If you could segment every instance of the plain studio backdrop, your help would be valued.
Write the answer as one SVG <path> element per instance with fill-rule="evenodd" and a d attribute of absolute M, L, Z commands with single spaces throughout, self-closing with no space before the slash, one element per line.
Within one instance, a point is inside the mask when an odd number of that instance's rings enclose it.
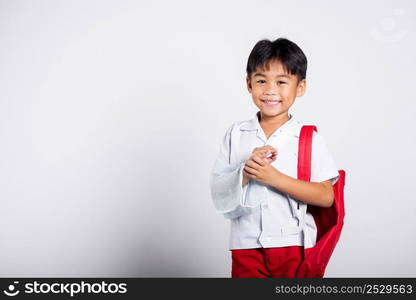
<path fill-rule="evenodd" d="M 216 213 L 210 196 L 209 175 L 226 129 L 235 121 L 251 119 L 257 111 L 245 86 L 245 68 L 249 52 L 259 39 L 285 37 L 294 41 L 303 49 L 309 61 L 307 93 L 296 101 L 290 112 L 304 123 L 314 124 L 326 139 L 338 167 L 346 171 L 345 201 L 346 215 L 344 231 L 327 269 L 327 277 L 416 277 L 416 202 L 414 190 L 416 107 L 415 77 L 416 59 L 415 19 L 416 5 L 414 1 L 145 1 L 0 1 L 0 273 L 2 277 L 38 276 L 75 277 L 230 277 L 231 259 L 228 249 L 229 221 Z"/>

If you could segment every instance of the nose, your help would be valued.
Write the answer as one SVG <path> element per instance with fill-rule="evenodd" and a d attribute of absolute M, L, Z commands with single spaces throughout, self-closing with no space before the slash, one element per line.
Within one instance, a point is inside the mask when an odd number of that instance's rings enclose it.
<path fill-rule="evenodd" d="M 267 85 L 265 90 L 264 93 L 266 95 L 276 95 L 277 93 L 277 88 L 275 84 L 272 83 Z"/>

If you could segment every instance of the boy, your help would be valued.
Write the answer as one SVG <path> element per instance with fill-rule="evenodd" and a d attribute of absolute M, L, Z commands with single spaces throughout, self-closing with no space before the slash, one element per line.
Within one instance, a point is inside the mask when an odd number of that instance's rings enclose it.
<path fill-rule="evenodd" d="M 297 180 L 297 166 L 299 135 L 303 124 L 288 112 L 296 98 L 305 94 L 307 60 L 302 50 L 294 43 L 283 37 L 274 41 L 262 40 L 257 43 L 249 55 L 247 66 L 247 87 L 254 103 L 259 110 L 252 120 L 234 122 L 227 130 L 220 151 L 213 168 L 210 179 L 211 193 L 216 209 L 231 221 L 230 239 L 230 249 L 232 253 L 232 277 L 296 277 L 296 272 L 303 258 L 303 247 L 309 248 L 316 244 L 316 225 L 312 215 L 307 212 L 307 205 L 331 207 L 334 197 L 332 185 L 339 179 L 338 170 L 322 136 L 314 131 L 313 135 L 312 150 L 311 182 Z"/>

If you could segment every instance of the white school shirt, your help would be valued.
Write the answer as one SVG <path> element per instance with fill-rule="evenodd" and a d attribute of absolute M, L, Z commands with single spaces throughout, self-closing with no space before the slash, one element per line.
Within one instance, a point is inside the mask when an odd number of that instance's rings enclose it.
<path fill-rule="evenodd" d="M 298 150 L 300 131 L 303 124 L 297 120 L 289 113 L 290 119 L 282 125 L 267 139 L 264 132 L 259 123 L 259 111 L 253 119 L 233 123 L 227 130 L 217 158 L 212 169 L 210 179 L 211 194 L 216 210 L 230 220 L 231 224 L 230 232 L 229 249 L 241 249 L 295 246 L 313 247 L 316 243 L 317 228 L 312 215 L 306 212 L 307 204 L 290 196 L 282 191 L 254 180 L 250 179 L 248 184 L 242 187 L 243 169 L 246 161 L 250 156 L 254 148 L 270 145 L 277 149 L 277 158 L 271 165 L 283 173 L 297 179 L 297 168 Z M 338 169 L 322 135 L 314 131 L 312 143 L 311 182 L 320 182 L 330 179 L 334 185 L 339 177 Z"/>

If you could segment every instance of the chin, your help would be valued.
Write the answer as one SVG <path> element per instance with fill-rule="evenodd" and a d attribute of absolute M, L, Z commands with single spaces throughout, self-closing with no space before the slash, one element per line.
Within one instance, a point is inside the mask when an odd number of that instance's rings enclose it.
<path fill-rule="evenodd" d="M 275 117 L 288 114 L 288 113 L 289 112 L 280 110 L 275 112 L 261 110 L 261 112 L 264 116 L 271 117 Z"/>
<path fill-rule="evenodd" d="M 267 116 L 276 116 L 284 112 L 280 110 L 278 110 L 274 111 L 261 109 L 260 111 L 263 112 L 261 113 Z"/>

